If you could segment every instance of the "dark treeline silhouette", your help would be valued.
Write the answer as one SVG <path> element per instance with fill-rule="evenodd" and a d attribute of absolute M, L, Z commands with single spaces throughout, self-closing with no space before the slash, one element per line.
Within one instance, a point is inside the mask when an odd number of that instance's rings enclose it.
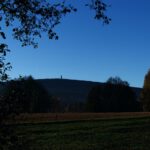
<path fill-rule="evenodd" d="M 40 113 L 53 112 L 58 111 L 59 106 L 59 102 L 58 99 L 49 94 L 45 88 L 30 76 L 28 77 L 22 77 L 18 79 L 7 82 L 6 86 L 1 98 L 3 101 L 7 101 L 12 107 L 10 111 L 13 112 L 13 108 L 15 112 L 22 113 Z"/>
<path fill-rule="evenodd" d="M 129 86 L 128 82 L 124 81 L 122 81 L 119 77 L 111 78 L 113 77 L 109 78 L 105 85 L 101 86 L 100 85 L 93 87 L 88 96 L 88 99 L 86 105 L 86 110 L 90 112 L 129 112 L 140 111 L 142 110 L 140 104 L 141 103 L 136 100 L 136 96 L 134 92 Z"/>
<path fill-rule="evenodd" d="M 146 111 L 148 111 L 149 113 L 150 109 L 150 70 L 148 70 L 147 74 L 145 76 L 143 88 L 141 94 L 140 100 L 141 100 L 143 106 L 143 110 Z"/>
<path fill-rule="evenodd" d="M 1 99 L 8 102 L 12 107 L 10 107 L 11 111 L 13 112 L 13 111 L 21 113 L 36 113 L 59 112 L 112 112 L 125 112 L 142 111 L 140 102 L 138 101 L 134 91 L 133 90 L 126 81 L 122 81 L 119 77 L 112 78 L 112 77 L 108 79 L 108 81 L 104 84 L 95 85 L 90 91 L 89 93 L 86 101 L 73 101 L 69 103 L 65 102 L 61 100 L 61 97 L 54 96 L 50 94 L 49 93 L 45 87 L 36 80 L 33 79 L 32 76 L 28 76 L 30 77 L 22 77 L 18 79 L 7 82 L 7 84 L 3 93 Z"/>

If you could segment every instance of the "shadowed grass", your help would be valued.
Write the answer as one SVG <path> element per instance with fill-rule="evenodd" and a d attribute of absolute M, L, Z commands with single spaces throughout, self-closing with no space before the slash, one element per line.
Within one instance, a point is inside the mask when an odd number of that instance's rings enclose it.
<path fill-rule="evenodd" d="M 134 118 L 112 119 L 89 120 L 71 121 L 62 121 L 50 123 L 25 124 L 19 125 L 16 128 L 18 135 L 22 136 L 29 139 L 31 148 L 37 150 L 131 150 L 150 150 L 150 117 L 141 117 L 139 118 Z"/>

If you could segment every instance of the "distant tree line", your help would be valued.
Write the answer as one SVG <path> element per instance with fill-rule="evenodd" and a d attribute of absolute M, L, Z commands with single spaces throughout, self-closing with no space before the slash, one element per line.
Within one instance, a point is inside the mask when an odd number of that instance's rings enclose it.
<path fill-rule="evenodd" d="M 21 77 L 17 79 L 7 82 L 5 86 L 5 90 L 4 90 L 2 95 L 1 96 L 1 102 L 4 101 L 10 104 L 9 108 L 11 112 L 26 113 L 36 113 L 59 112 L 127 112 L 142 111 L 142 107 L 140 102 L 138 101 L 137 100 L 135 93 L 129 85 L 128 82 L 122 80 L 118 77 L 114 77 L 109 78 L 105 84 L 101 85 L 94 86 L 89 93 L 86 101 L 84 102 L 79 102 L 75 101 L 71 103 L 65 104 L 62 102 L 60 98 L 49 94 L 47 90 L 40 83 L 35 80 L 34 80 L 32 76 L 27 76 L 29 77 Z"/>
<path fill-rule="evenodd" d="M 13 102 L 14 106 L 12 108 L 19 113 L 39 113 L 54 112 L 58 110 L 59 100 L 55 97 L 49 94 L 45 88 L 35 80 L 34 80 L 32 76 L 28 76 L 30 77 L 21 77 L 17 79 L 7 82 L 1 98 L 4 101 L 8 101 L 8 103 L 12 104 Z M 12 109 L 11 111 L 13 111 Z"/>
<path fill-rule="evenodd" d="M 1 90 L 0 99 L 0 121 L 2 116 L 9 116 L 14 114 L 25 113 L 36 113 L 59 112 L 125 112 L 150 111 L 150 69 L 145 77 L 144 84 L 142 91 L 139 98 L 135 95 L 135 91 L 129 86 L 128 82 L 124 81 L 118 77 L 111 77 L 107 80 L 105 84 L 101 85 L 97 85 L 92 88 L 89 93 L 86 102 L 81 102 L 75 101 L 71 103 L 65 104 L 61 101 L 61 98 L 51 95 L 48 92 L 44 87 L 31 76 L 26 77 L 22 77 L 6 82 L 3 90 Z"/>
<path fill-rule="evenodd" d="M 136 97 L 135 93 L 126 81 L 122 81 L 119 77 L 115 77 L 115 78 L 112 77 L 107 80 L 107 82 L 103 86 L 99 85 L 93 87 L 88 96 L 88 99 L 86 105 L 86 110 L 90 112 L 131 112 L 140 111 L 142 110 L 140 102 L 138 102 Z"/>

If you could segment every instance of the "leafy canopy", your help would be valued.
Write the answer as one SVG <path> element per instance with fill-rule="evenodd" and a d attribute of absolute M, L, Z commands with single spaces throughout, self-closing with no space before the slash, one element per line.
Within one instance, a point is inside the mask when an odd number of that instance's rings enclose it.
<path fill-rule="evenodd" d="M 77 9 L 75 8 L 65 0 L 66 1 L 58 1 L 52 2 L 49 0 L 1 0 L 0 3 L 0 21 L 4 21 L 6 27 L 12 26 L 12 34 L 14 39 L 19 40 L 22 44 L 22 46 L 31 45 L 32 45 L 37 48 L 37 42 L 34 40 L 38 37 L 41 37 L 43 32 L 46 32 L 49 38 L 52 39 L 58 39 L 58 35 L 57 34 L 54 30 L 56 25 L 58 25 L 61 21 L 62 17 L 66 16 L 69 12 L 70 13 L 77 11 Z M 91 9 L 95 10 L 95 19 L 99 20 L 103 20 L 103 22 L 107 24 L 110 22 L 110 18 L 107 17 L 104 12 L 106 11 L 107 5 L 100 0 L 89 0 L 88 4 L 84 5 L 87 6 Z M 0 28 L 0 33 L 1 37 L 5 39 L 6 35 L 3 31 L 1 26 Z"/>
<path fill-rule="evenodd" d="M 87 111 L 96 112 L 124 112 L 139 111 L 139 104 L 136 100 L 136 96 L 133 90 L 129 87 L 129 83 L 127 81 L 123 81 L 121 78 L 117 77 L 110 77 L 106 82 L 105 84 L 96 85 L 96 86 L 92 88 L 88 95 L 87 104 L 86 102 Z"/>

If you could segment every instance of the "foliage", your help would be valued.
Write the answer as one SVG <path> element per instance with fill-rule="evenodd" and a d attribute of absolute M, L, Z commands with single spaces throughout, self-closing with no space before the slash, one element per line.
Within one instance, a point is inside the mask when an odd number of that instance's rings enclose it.
<path fill-rule="evenodd" d="M 96 112 L 122 112 L 139 111 L 138 104 L 138 103 L 136 100 L 135 94 L 132 90 L 128 85 L 129 85 L 126 81 L 122 81 L 119 77 L 111 78 L 113 77 L 109 78 L 105 85 L 98 85 L 94 87 L 93 87 L 88 96 L 87 105 L 87 111 Z"/>
<path fill-rule="evenodd" d="M 86 110 L 90 112 L 99 112 L 103 111 L 103 107 L 105 107 L 100 103 L 102 103 L 104 98 L 103 97 L 103 87 L 99 85 L 94 87 L 93 87 L 90 92 L 89 92 L 87 101 L 86 106 Z"/>
<path fill-rule="evenodd" d="M 12 108 L 16 110 L 19 109 L 18 112 L 36 113 L 37 112 L 50 112 L 52 105 L 51 107 L 52 100 L 53 102 L 52 95 L 51 97 L 42 85 L 41 85 L 30 76 L 28 77 L 26 77 L 14 80 L 8 82 L 3 96 L 4 97 L 4 101 L 9 101 L 9 103 L 17 104 L 17 106 L 13 106 Z"/>
<path fill-rule="evenodd" d="M 136 96 L 134 92 L 131 87 L 130 88 L 128 82 L 120 80 L 120 83 L 115 84 L 107 83 L 106 86 L 106 90 L 108 90 L 109 94 L 108 98 L 110 99 L 111 103 L 110 102 L 111 106 L 111 111 L 123 112 L 127 112 L 140 111 L 140 106 L 138 105 L 140 105 L 136 98 Z"/>
<path fill-rule="evenodd" d="M 7 63 L 6 64 L 5 59 L 7 52 L 11 51 L 9 50 L 7 45 L 5 44 L 0 44 L 0 82 L 3 82 L 7 80 L 8 78 L 7 71 L 11 69 L 11 67 L 10 63 Z"/>
<path fill-rule="evenodd" d="M 127 81 L 123 81 L 121 78 L 116 76 L 117 77 L 111 77 L 105 82 L 108 84 L 120 85 L 129 86 L 129 83 Z"/>
<path fill-rule="evenodd" d="M 25 139 L 21 139 L 21 137 L 17 136 L 13 126 L 11 126 L 8 124 L 8 120 L 10 121 L 14 121 L 16 115 L 17 116 L 20 112 L 20 107 L 18 99 L 13 97 L 5 97 L 1 92 L 0 101 L 0 148 L 1 150 L 22 149 L 26 149 L 27 144 Z M 13 89 L 9 89 L 12 90 L 12 94 L 14 91 Z M 18 92 L 20 92 L 20 90 L 18 87 Z M 5 88 L 3 92 L 4 94 L 5 92 Z M 2 93 L 2 88 L 1 91 Z M 3 85 L 4 87 L 4 84 Z"/>
<path fill-rule="evenodd" d="M 150 111 L 150 69 L 146 75 L 145 74 L 144 84 L 141 94 L 141 101 L 143 105 L 143 110 L 146 111 Z"/>
<path fill-rule="evenodd" d="M 0 21 L 4 22 L 6 27 L 13 26 L 12 30 L 13 38 L 19 40 L 22 44 L 22 46 L 31 45 L 32 45 L 37 48 L 37 42 L 35 42 L 35 38 L 39 37 L 40 39 L 42 32 L 46 32 L 47 33 L 49 38 L 52 39 L 58 39 L 58 36 L 54 30 L 55 26 L 59 24 L 61 21 L 62 17 L 67 15 L 67 14 L 78 10 L 72 6 L 73 5 L 67 3 L 66 0 L 62 1 L 51 2 L 46 0 L 1 0 L 0 3 Z M 94 10 L 95 10 L 95 19 L 99 20 L 103 20 L 104 23 L 108 24 L 111 20 L 105 14 L 106 9 L 108 6 L 100 0 L 89 0 L 92 1 L 85 5 L 89 7 Z M 3 32 L 2 27 L 0 28 L 1 32 L 0 33 L 3 38 L 6 38 L 6 34 Z"/>

